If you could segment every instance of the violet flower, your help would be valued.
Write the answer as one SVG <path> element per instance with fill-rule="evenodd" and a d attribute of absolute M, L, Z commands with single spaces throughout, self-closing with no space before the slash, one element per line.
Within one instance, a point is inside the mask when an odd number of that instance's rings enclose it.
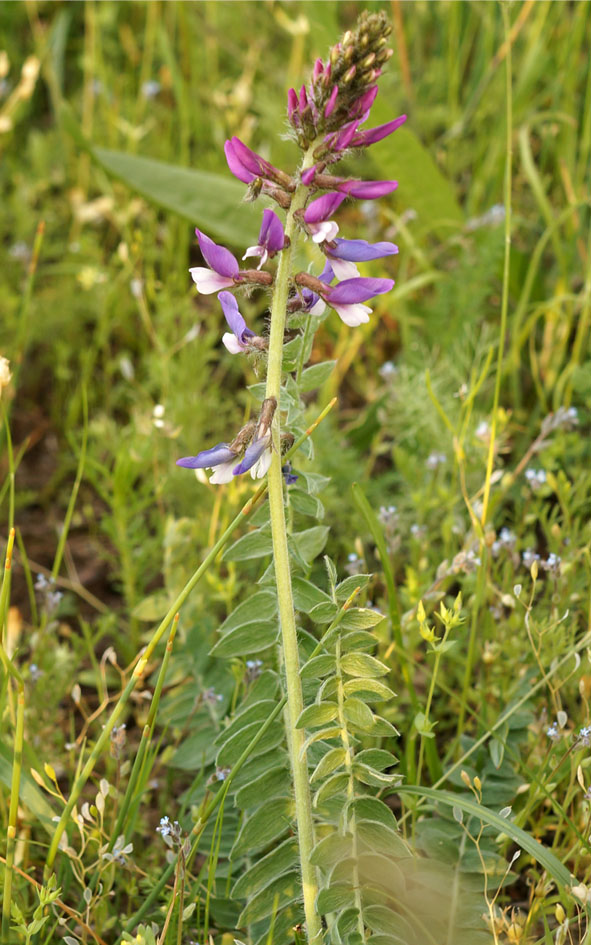
<path fill-rule="evenodd" d="M 257 434 L 250 445 L 246 449 L 243 459 L 233 470 L 233 475 L 240 475 L 250 470 L 252 479 L 260 479 L 265 476 L 271 464 L 272 459 L 271 438 L 271 432 L 270 429 L 260 435 Z"/>
<path fill-rule="evenodd" d="M 351 147 L 365 147 L 377 142 L 390 135 L 406 121 L 407 115 L 403 115 L 389 122 L 371 129 L 358 132 L 351 138 Z"/>
<path fill-rule="evenodd" d="M 387 181 L 344 180 L 337 185 L 338 191 L 352 197 L 365 200 L 376 199 L 380 198 L 394 191 L 398 187 L 398 182 L 393 180 Z"/>
<path fill-rule="evenodd" d="M 239 273 L 239 265 L 236 259 L 229 250 L 216 244 L 208 237 L 196 228 L 195 232 L 198 238 L 200 250 L 209 268 L 199 267 L 191 267 L 189 271 L 198 290 L 201 294 L 210 294 L 234 285 Z"/>
<path fill-rule="evenodd" d="M 267 260 L 283 249 L 285 245 L 285 238 L 283 226 L 277 215 L 270 209 L 263 210 L 263 219 L 259 233 L 258 244 L 254 246 L 248 247 L 243 257 L 243 259 L 253 256 L 261 256 L 260 262 L 256 269 L 260 270 Z"/>
<path fill-rule="evenodd" d="M 249 149 L 239 138 L 235 136 L 224 143 L 224 151 L 230 171 L 241 181 L 248 184 L 258 177 L 278 183 L 284 186 L 290 181 L 289 176 L 275 167 L 255 152 Z"/>
<path fill-rule="evenodd" d="M 351 327 L 356 327 L 361 324 L 369 321 L 369 315 L 372 309 L 362 303 L 373 297 L 390 291 L 394 285 L 394 281 L 390 279 L 364 278 L 352 278 L 339 283 L 333 287 L 329 287 L 324 293 L 325 300 L 338 314 L 344 323 Z"/>
<path fill-rule="evenodd" d="M 395 254 L 399 251 L 395 244 L 388 242 L 380 242 L 372 244 L 362 239 L 349 240 L 343 239 L 337 239 L 330 243 L 325 243 L 323 249 L 332 266 L 336 278 L 340 280 L 348 280 L 359 277 L 359 272 L 355 263 L 376 259 Z"/>
<path fill-rule="evenodd" d="M 254 332 L 247 327 L 244 319 L 239 310 L 238 304 L 235 298 L 230 292 L 222 291 L 218 296 L 227 322 L 232 331 L 222 335 L 222 341 L 227 350 L 233 354 L 238 354 L 247 350 L 249 346 L 249 340 L 257 337 Z"/>
<path fill-rule="evenodd" d="M 176 465 L 186 468 L 197 469 L 212 469 L 213 473 L 209 481 L 213 484 L 224 484 L 233 480 L 233 470 L 236 460 L 236 454 L 227 443 L 220 443 L 210 449 L 202 451 L 195 456 L 182 458 L 176 461 Z"/>
<path fill-rule="evenodd" d="M 340 205 L 345 198 L 345 194 L 335 193 L 328 193 L 314 200 L 306 207 L 303 216 L 314 242 L 321 243 L 326 240 L 334 240 L 339 230 L 338 224 L 328 218 Z"/>

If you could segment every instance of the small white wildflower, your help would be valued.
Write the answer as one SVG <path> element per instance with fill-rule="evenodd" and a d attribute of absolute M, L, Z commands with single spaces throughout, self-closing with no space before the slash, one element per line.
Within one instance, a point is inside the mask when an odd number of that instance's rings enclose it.
<path fill-rule="evenodd" d="M 441 452 L 437 452 L 433 451 L 435 452 L 430 453 L 427 459 L 425 464 L 428 470 L 435 470 L 438 466 L 443 464 L 446 462 L 447 458 L 445 454 Z"/>
<path fill-rule="evenodd" d="M 0 355 L 0 400 L 2 397 L 2 392 L 10 383 L 12 376 L 10 369 L 10 363 L 8 359 Z"/>
<path fill-rule="evenodd" d="M 143 292 L 143 288 L 144 284 L 142 279 L 135 278 L 130 281 L 130 290 L 133 296 L 137 299 L 141 298 Z"/>

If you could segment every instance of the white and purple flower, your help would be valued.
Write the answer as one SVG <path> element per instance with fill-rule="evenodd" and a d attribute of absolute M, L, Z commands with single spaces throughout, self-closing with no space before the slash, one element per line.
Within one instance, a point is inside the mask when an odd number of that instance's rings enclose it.
<path fill-rule="evenodd" d="M 314 242 L 319 244 L 326 240 L 333 241 L 339 231 L 338 224 L 329 218 L 336 210 L 344 200 L 346 195 L 338 193 L 328 193 L 314 200 L 304 209 L 303 218 Z"/>
<path fill-rule="evenodd" d="M 331 265 L 337 280 L 347 280 L 359 277 L 359 272 L 355 263 L 381 258 L 398 253 L 398 248 L 395 244 L 388 242 L 380 242 L 373 244 L 361 239 L 352 240 L 336 239 L 332 242 L 325 242 L 323 249 Z"/>
<path fill-rule="evenodd" d="M 344 323 L 351 327 L 356 327 L 363 323 L 368 322 L 372 309 L 363 303 L 377 295 L 383 294 L 391 290 L 395 281 L 390 279 L 366 278 L 349 278 L 333 287 L 329 287 L 324 291 L 323 296 L 328 305 L 334 309 Z"/>
<path fill-rule="evenodd" d="M 213 474 L 210 478 L 211 484 L 224 484 L 230 482 L 233 478 L 233 472 L 237 456 L 228 443 L 220 443 L 210 449 L 202 451 L 195 456 L 184 457 L 176 461 L 176 465 L 186 468 L 195 469 L 213 469 Z"/>
<path fill-rule="evenodd" d="M 234 296 L 229 291 L 221 291 L 218 296 L 226 320 L 232 332 L 226 332 L 222 337 L 222 341 L 227 350 L 233 354 L 238 354 L 247 350 L 251 345 L 252 339 L 258 338 L 252 330 L 248 328 L 244 319 L 239 310 L 238 304 Z"/>
<path fill-rule="evenodd" d="M 201 294 L 211 294 L 234 285 L 239 275 L 239 263 L 229 250 L 216 244 L 197 228 L 195 232 L 198 238 L 200 250 L 209 268 L 201 267 L 192 267 L 189 271 L 198 290 Z"/>
<path fill-rule="evenodd" d="M 254 246 L 248 247 L 242 259 L 254 256 L 260 256 L 260 262 L 256 269 L 260 270 L 265 263 L 285 247 L 285 236 L 283 226 L 277 215 L 270 209 L 263 210 L 263 219 L 259 233 L 258 244 Z"/>

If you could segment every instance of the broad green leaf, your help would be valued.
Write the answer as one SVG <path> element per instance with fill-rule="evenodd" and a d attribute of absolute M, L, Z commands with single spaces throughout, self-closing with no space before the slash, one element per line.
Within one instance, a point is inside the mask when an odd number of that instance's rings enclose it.
<path fill-rule="evenodd" d="M 261 859 L 253 866 L 240 876 L 232 890 L 232 898 L 239 898 L 252 897 L 274 880 L 293 867 L 298 861 L 298 844 L 296 838 L 289 838 Z"/>
<path fill-rule="evenodd" d="M 262 722 L 255 722 L 238 732 L 223 745 L 218 753 L 216 760 L 217 766 L 221 768 L 230 767 L 236 762 L 242 753 L 248 746 L 261 726 Z M 282 723 L 278 721 L 270 725 L 270 726 L 253 750 L 253 756 L 260 754 L 280 745 L 284 736 L 284 729 Z"/>
<path fill-rule="evenodd" d="M 348 885 L 336 885 L 325 889 L 321 890 L 317 897 L 316 904 L 317 911 L 322 915 L 337 911 L 351 905 L 351 903 L 354 899 L 354 893 L 352 887 Z"/>
<path fill-rule="evenodd" d="M 341 669 L 348 675 L 357 677 L 378 678 L 389 673 L 390 669 L 389 667 L 374 657 L 363 653 L 348 653 L 341 657 L 340 664 Z"/>
<path fill-rule="evenodd" d="M 378 714 L 374 714 L 374 724 L 371 733 L 374 737 L 389 737 L 393 736 L 398 737 L 400 734 L 393 724 Z"/>
<path fill-rule="evenodd" d="M 332 372 L 336 364 L 336 361 L 328 361 L 312 365 L 304 370 L 301 375 L 300 386 L 301 391 L 306 392 L 316 389 L 324 384 Z"/>
<path fill-rule="evenodd" d="M 301 897 L 301 884 L 297 872 L 292 872 L 279 877 L 270 883 L 251 899 L 242 912 L 238 921 L 239 926 L 249 925 L 275 913 L 285 906 Z"/>
<path fill-rule="evenodd" d="M 181 167 L 149 158 L 98 147 L 91 147 L 91 153 L 104 169 L 152 202 L 181 216 L 213 238 L 225 241 L 234 246 L 255 244 L 259 225 L 258 212 L 243 201 L 245 186 L 235 181 L 229 173 L 223 175 Z"/>
<path fill-rule="evenodd" d="M 307 751 L 312 744 L 320 740 L 326 740 L 334 738 L 341 738 L 341 728 L 337 726 L 332 726 L 318 731 L 308 736 L 302 747 L 302 752 Z"/>
<path fill-rule="evenodd" d="M 233 858 L 245 854 L 252 855 L 286 833 L 291 827 L 294 815 L 294 805 L 291 797 L 273 799 L 262 806 L 249 818 L 244 822 L 231 853 Z"/>
<path fill-rule="evenodd" d="M 344 714 L 348 724 L 354 732 L 369 733 L 374 727 L 374 715 L 367 705 L 361 700 L 355 697 L 348 697 L 344 703 Z"/>
<path fill-rule="evenodd" d="M 402 778 L 401 774 L 391 773 L 384 773 L 367 765 L 356 762 L 353 765 L 353 773 L 355 778 L 362 784 L 376 787 L 382 787 L 386 785 L 399 784 Z"/>
<path fill-rule="evenodd" d="M 261 755 L 254 758 L 246 763 L 235 775 L 232 782 L 231 790 L 237 792 L 244 787 L 248 787 L 251 783 L 264 773 L 282 765 L 287 768 L 289 764 L 289 759 L 287 753 L 282 749 L 275 748 Z"/>
<path fill-rule="evenodd" d="M 342 640 L 342 649 L 347 652 L 354 649 L 359 650 L 375 649 L 379 639 L 373 634 L 368 631 L 361 630 L 357 630 L 346 634 Z"/>
<path fill-rule="evenodd" d="M 361 763 L 369 766 L 379 771 L 383 771 L 390 767 L 398 764 L 398 759 L 391 753 L 383 749 L 371 748 L 360 751 L 356 754 L 354 759 L 354 763 Z M 370 820 L 375 818 L 368 817 Z"/>
<path fill-rule="evenodd" d="M 416 939 L 412 926 L 403 918 L 399 914 L 394 912 L 386 906 L 378 905 L 372 905 L 367 907 L 363 910 L 364 922 L 372 931 L 400 936 L 400 943 L 414 942 Z"/>
<path fill-rule="evenodd" d="M 296 728 L 314 728 L 331 722 L 338 716 L 338 707 L 335 703 L 329 702 L 320 702 L 322 703 L 312 705 L 304 709 L 297 720 Z"/>
<path fill-rule="evenodd" d="M 359 910 L 356 908 L 346 908 L 339 916 L 336 924 L 340 938 L 344 941 L 347 935 L 358 928 L 358 922 Z"/>
<path fill-rule="evenodd" d="M 271 554 L 272 550 L 272 538 L 270 528 L 262 528 L 249 533 L 241 537 L 226 550 L 223 555 L 223 560 L 232 561 L 241 561 L 254 559 Z"/>
<path fill-rule="evenodd" d="M 442 803 L 452 808 L 456 806 L 466 813 L 495 828 L 498 832 L 507 836 L 533 857 L 546 872 L 563 888 L 569 887 L 575 882 L 567 868 L 560 862 L 551 850 L 546 847 L 525 831 L 503 817 L 463 795 L 437 789 L 412 785 L 404 785 L 397 789 L 398 793 L 404 793 L 424 797 L 438 803 Z"/>
<path fill-rule="evenodd" d="M 315 526 L 292 536 L 291 542 L 302 559 L 310 565 L 321 552 L 326 543 L 330 529 L 325 526 Z"/>
<path fill-rule="evenodd" d="M 313 782 L 318 779 L 326 777 L 331 774 L 344 763 L 347 755 L 346 749 L 342 747 L 332 749 L 327 752 L 317 765 L 310 778 L 310 781 Z"/>
<path fill-rule="evenodd" d="M 207 726 L 199 730 L 184 740 L 169 762 L 171 767 L 192 771 L 200 769 L 214 760 L 216 752 L 212 739 L 211 727 Z"/>
<path fill-rule="evenodd" d="M 371 162 L 379 170 L 379 176 L 389 179 L 395 178 L 403 182 L 397 194 L 397 203 L 413 209 L 417 214 L 417 228 L 424 231 L 449 232 L 450 227 L 456 230 L 463 225 L 464 217 L 456 198 L 453 186 L 438 168 L 429 149 L 425 147 L 407 123 L 396 131 L 393 138 L 385 139 L 371 147 Z M 372 125 L 384 123 L 394 118 L 387 89 L 390 84 L 387 80 L 372 110 Z"/>
<path fill-rule="evenodd" d="M 330 602 L 328 595 L 310 582 L 298 575 L 294 575 L 292 581 L 292 586 L 294 598 L 294 605 L 296 610 L 305 613 L 309 613 L 317 604 Z"/>
<path fill-rule="evenodd" d="M 254 622 L 240 626 L 226 633 L 217 642 L 211 650 L 209 655 L 217 657 L 236 657 L 260 652 L 275 643 L 279 634 L 279 625 L 277 620 L 271 623 Z"/>
<path fill-rule="evenodd" d="M 241 603 L 232 611 L 219 628 L 219 632 L 222 634 L 255 620 L 266 621 L 273 617 L 277 611 L 277 598 L 274 591 L 264 590 L 256 593 Z"/>
<path fill-rule="evenodd" d="M 343 630 L 367 630 L 384 620 L 384 615 L 381 614 L 370 608 L 353 608 L 345 612 L 342 619 L 341 624 Z"/>
<path fill-rule="evenodd" d="M 258 805 L 263 801 L 279 796 L 284 796 L 289 793 L 291 786 L 289 771 L 287 766 L 282 765 L 265 772 L 248 784 L 244 785 L 235 795 L 235 806 L 245 810 Z"/>
<path fill-rule="evenodd" d="M 380 681 L 376 679 L 353 679 L 345 683 L 343 688 L 345 696 L 356 694 L 365 701 L 369 702 L 384 701 L 388 701 L 396 696 L 390 688 Z"/>

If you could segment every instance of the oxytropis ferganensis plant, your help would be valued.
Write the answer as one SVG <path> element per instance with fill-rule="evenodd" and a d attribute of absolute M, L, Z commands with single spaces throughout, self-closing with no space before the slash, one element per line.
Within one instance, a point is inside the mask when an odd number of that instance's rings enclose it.
<path fill-rule="evenodd" d="M 392 52 L 388 45 L 389 26 L 383 13 L 362 13 L 357 26 L 329 51 L 327 62 L 317 59 L 308 85 L 288 94 L 288 119 L 293 139 L 303 154 L 297 171 L 289 173 L 273 166 L 235 137 L 225 143 L 225 152 L 230 171 L 247 186 L 247 201 L 261 197 L 276 203 L 281 210 L 263 209 L 258 245 L 247 248 L 243 258 L 259 257 L 257 269 L 241 269 L 234 255 L 197 229 L 198 243 L 206 265 L 190 269 L 199 293 L 217 295 L 230 330 L 221 340 L 231 354 L 247 353 L 266 360 L 266 382 L 251 389 L 262 404 L 257 416 L 225 441 L 177 462 L 182 467 L 213 470 L 210 482 L 223 484 L 249 471 L 254 479 L 268 475 L 268 503 L 257 512 L 256 527 L 225 553 L 228 560 L 248 560 L 272 551 L 273 562 L 259 583 L 259 589 L 227 618 L 214 652 L 231 658 L 255 653 L 264 660 L 248 660 L 253 677 L 245 702 L 218 740 L 217 770 L 222 781 L 256 730 L 285 702 L 284 725 L 274 720 L 235 783 L 235 804 L 247 813 L 232 852 L 233 896 L 246 899 L 238 927 L 249 926 L 250 941 L 293 941 L 293 928 L 303 921 L 308 942 L 360 943 L 379 926 L 393 929 L 402 921 L 394 903 L 393 859 L 409 855 L 396 830 L 395 817 L 375 791 L 396 782 L 394 755 L 380 745 L 397 734 L 391 722 L 377 714 L 371 706 L 388 702 L 394 695 L 383 680 L 390 669 L 372 655 L 377 640 L 371 629 L 383 618 L 372 609 L 351 606 L 369 576 L 353 575 L 339 582 L 335 566 L 327 558 L 328 592 L 309 581 L 312 563 L 323 547 L 329 530 L 319 525 L 297 530 L 301 515 L 321 519 L 322 506 L 316 494 L 325 480 L 317 471 L 295 475 L 282 456 L 306 429 L 301 393 L 318 387 L 332 370 L 332 362 L 308 366 L 315 332 L 329 307 L 351 328 L 370 320 L 367 300 L 391 290 L 393 279 L 363 277 L 355 264 L 396 254 L 393 243 L 341 238 L 333 215 L 347 198 L 371 200 L 391 193 L 396 181 L 366 181 L 334 174 L 334 165 L 394 132 L 405 120 L 405 115 L 370 130 L 364 127 L 378 91 L 377 81 Z M 270 334 L 260 336 L 247 326 L 235 294 L 261 286 L 270 292 Z M 317 276 L 301 267 L 305 254 L 318 272 Z M 311 457 L 312 443 L 304 439 L 304 448 Z M 305 626 L 320 628 L 315 636 Z"/>

